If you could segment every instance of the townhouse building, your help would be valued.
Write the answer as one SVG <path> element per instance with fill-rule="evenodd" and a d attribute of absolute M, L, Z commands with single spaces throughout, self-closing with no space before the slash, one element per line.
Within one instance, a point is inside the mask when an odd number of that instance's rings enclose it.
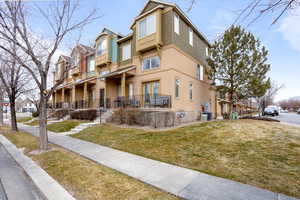
<path fill-rule="evenodd" d="M 209 54 L 210 43 L 185 14 L 176 4 L 153 0 L 149 0 L 143 9 L 133 21 L 131 27 L 132 33 L 125 36 L 106 28 L 96 37 L 94 46 L 77 45 L 69 56 L 61 55 L 58 61 L 54 76 L 54 84 L 65 74 L 64 81 L 56 90 L 53 96 L 53 103 L 56 108 L 70 108 L 74 109 L 97 108 L 113 109 L 120 107 L 128 107 L 144 109 L 169 110 L 177 112 L 210 112 L 216 114 L 216 96 L 206 72 L 208 66 L 206 60 Z M 190 118 L 196 118 L 195 114 Z M 67 73 L 62 73 L 67 69 Z"/>

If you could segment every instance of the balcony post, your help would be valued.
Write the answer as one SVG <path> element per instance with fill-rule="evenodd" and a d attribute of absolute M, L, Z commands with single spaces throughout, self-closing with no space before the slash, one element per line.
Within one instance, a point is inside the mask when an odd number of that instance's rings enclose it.
<path fill-rule="evenodd" d="M 71 107 L 75 108 L 76 98 L 76 85 L 74 84 L 72 88 L 72 102 L 73 106 Z"/>
<path fill-rule="evenodd" d="M 122 74 L 121 87 L 122 97 L 125 97 L 126 95 L 126 90 L 125 92 L 126 88 L 126 74 L 124 73 Z"/>
<path fill-rule="evenodd" d="M 87 106 L 88 99 L 87 90 L 87 82 L 84 83 L 83 99 L 83 107 L 86 108 Z"/>
<path fill-rule="evenodd" d="M 61 100 L 62 104 L 62 108 L 64 108 L 65 96 L 65 90 L 66 89 L 62 88 L 62 99 Z"/>

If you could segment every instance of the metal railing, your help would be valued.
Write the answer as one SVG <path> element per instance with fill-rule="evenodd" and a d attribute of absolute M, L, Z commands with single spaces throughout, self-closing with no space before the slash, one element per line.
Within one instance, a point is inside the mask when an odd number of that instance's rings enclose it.
<path fill-rule="evenodd" d="M 155 95 L 137 95 L 129 96 L 123 97 L 125 96 L 118 97 L 115 99 L 109 101 L 111 108 L 129 108 L 127 107 L 134 108 L 170 108 L 172 107 L 171 100 L 171 96 L 169 95 L 162 95 L 159 94 Z"/>
<path fill-rule="evenodd" d="M 49 108 L 60 109 L 64 108 L 65 109 L 80 109 L 93 108 L 97 108 L 101 107 L 109 109 L 114 108 L 171 108 L 172 106 L 171 99 L 172 99 L 171 95 L 134 95 L 132 96 L 121 96 L 114 99 L 110 98 L 106 98 L 92 99 L 87 101 L 85 100 L 80 100 L 73 102 L 58 102 L 54 104 L 49 104 L 48 106 Z"/>

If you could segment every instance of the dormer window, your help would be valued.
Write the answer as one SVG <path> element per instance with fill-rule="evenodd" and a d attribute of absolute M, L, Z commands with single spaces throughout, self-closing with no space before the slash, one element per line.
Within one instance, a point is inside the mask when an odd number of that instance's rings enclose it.
<path fill-rule="evenodd" d="M 142 38 L 152 34 L 156 32 L 156 16 L 157 15 L 153 14 L 149 16 L 148 16 L 144 19 L 139 22 L 139 38 Z"/>
<path fill-rule="evenodd" d="M 100 56 L 105 54 L 107 50 L 107 43 L 106 39 L 100 39 L 99 43 L 98 44 L 97 51 L 97 55 Z"/>

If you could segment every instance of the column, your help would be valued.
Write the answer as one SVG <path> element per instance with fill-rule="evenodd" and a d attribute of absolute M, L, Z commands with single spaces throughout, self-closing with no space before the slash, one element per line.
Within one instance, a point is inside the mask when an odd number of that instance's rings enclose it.
<path fill-rule="evenodd" d="M 64 108 L 65 98 L 65 90 L 66 89 L 62 88 L 62 95 L 61 100 Z"/>
<path fill-rule="evenodd" d="M 88 104 L 88 100 L 87 87 L 87 82 L 85 82 L 84 85 L 83 98 L 84 102 L 83 103 L 83 107 L 86 108 Z"/>
<path fill-rule="evenodd" d="M 76 96 L 76 87 L 77 86 L 73 85 L 72 90 L 72 105 L 73 103 L 72 107 L 75 108 Z"/>
<path fill-rule="evenodd" d="M 126 95 L 126 90 L 125 92 L 126 88 L 126 74 L 124 73 L 122 74 L 121 87 L 121 92 L 122 92 L 121 94 L 124 98 Z"/>

